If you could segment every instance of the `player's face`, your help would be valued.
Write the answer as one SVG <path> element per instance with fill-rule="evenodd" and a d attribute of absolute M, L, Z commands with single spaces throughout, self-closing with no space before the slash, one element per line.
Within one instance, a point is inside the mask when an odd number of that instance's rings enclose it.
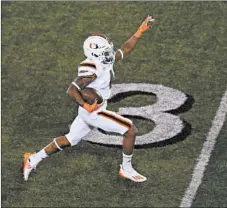
<path fill-rule="evenodd" d="M 105 64 L 109 64 L 114 62 L 115 58 L 115 52 L 113 48 L 113 47 L 110 48 L 104 51 L 103 56 L 104 54 L 104 58 L 103 63 Z"/>

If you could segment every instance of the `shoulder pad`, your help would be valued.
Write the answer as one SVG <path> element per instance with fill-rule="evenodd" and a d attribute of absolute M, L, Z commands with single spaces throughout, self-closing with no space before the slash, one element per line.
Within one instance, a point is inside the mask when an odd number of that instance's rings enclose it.
<path fill-rule="evenodd" d="M 95 63 L 91 62 L 84 62 L 80 63 L 78 67 L 80 68 L 81 67 L 91 68 L 96 69 L 96 67 Z"/>

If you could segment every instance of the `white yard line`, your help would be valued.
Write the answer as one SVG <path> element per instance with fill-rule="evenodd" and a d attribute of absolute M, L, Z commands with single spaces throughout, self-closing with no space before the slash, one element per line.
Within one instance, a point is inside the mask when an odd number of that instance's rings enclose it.
<path fill-rule="evenodd" d="M 221 130 L 224 123 L 227 111 L 227 90 L 226 90 L 221 100 L 220 105 L 213 120 L 212 125 L 207 136 L 206 140 L 203 145 L 199 158 L 196 160 L 198 161 L 195 167 L 192 175 L 192 179 L 183 197 L 181 202 L 180 207 L 191 207 L 192 204 L 195 197 L 197 193 L 197 191 L 202 181 L 206 167 L 208 163 L 217 138 Z"/>

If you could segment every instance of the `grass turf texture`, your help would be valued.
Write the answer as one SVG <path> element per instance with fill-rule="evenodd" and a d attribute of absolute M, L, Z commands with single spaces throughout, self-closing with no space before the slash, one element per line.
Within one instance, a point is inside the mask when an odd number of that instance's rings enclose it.
<path fill-rule="evenodd" d="M 208 132 L 226 86 L 227 74 L 226 67 L 227 41 L 226 37 L 227 31 L 227 4 L 222 2 L 40 2 L 2 2 L 2 207 L 95 207 L 108 207 L 112 206 L 125 207 L 174 207 L 179 206 L 182 196 L 190 181 L 192 172 L 203 143 Z M 57 154 L 41 163 L 37 170 L 36 176 L 26 183 L 21 180 L 19 170 L 23 153 L 27 151 L 34 151 L 41 148 L 47 144 L 55 137 L 66 131 L 68 125 L 74 118 L 76 114 L 76 106 L 65 93 L 70 83 L 76 76 L 77 72 L 76 67 L 83 58 L 82 43 L 89 32 L 103 32 L 112 39 L 118 47 L 135 32 L 141 21 L 146 14 L 153 14 L 157 20 L 151 32 L 146 33 L 139 42 L 135 51 L 122 62 L 115 65 L 115 69 L 117 78 L 115 83 L 148 83 L 161 84 L 180 90 L 193 96 L 195 101 L 192 109 L 180 116 L 192 125 L 192 133 L 185 140 L 178 143 L 158 148 L 137 149 L 134 154 L 133 163 L 138 170 L 148 177 L 148 182 L 141 184 L 137 184 L 120 179 L 117 174 L 121 158 L 121 149 L 96 145 L 86 142 L 82 142 L 77 146 Z M 226 176 L 226 160 L 223 155 L 227 152 L 223 147 L 225 136 L 222 130 L 215 150 L 216 158 L 212 158 L 211 163 L 214 168 L 208 166 L 204 182 L 195 201 L 195 205 L 203 206 L 226 205 L 226 192 L 223 187 L 227 187 Z M 109 108 L 115 109 L 135 102 L 135 106 L 145 105 L 149 102 L 155 102 L 155 99 L 142 96 L 134 96 L 118 103 L 111 104 Z M 152 126 L 140 121 L 135 121 L 141 133 L 148 131 Z"/>

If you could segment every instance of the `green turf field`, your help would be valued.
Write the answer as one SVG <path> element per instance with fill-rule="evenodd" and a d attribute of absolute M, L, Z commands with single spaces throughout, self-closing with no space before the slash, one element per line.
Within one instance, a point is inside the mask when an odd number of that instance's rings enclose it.
<path fill-rule="evenodd" d="M 2 133 L 1 137 L 2 149 L 2 207 L 178 207 L 191 179 L 192 172 L 225 90 L 227 81 L 227 22 L 227 3 L 223 2 L 38 2 L 15 2 L 2 2 L 2 49 L 1 80 L 2 104 Z M 159 84 L 179 90 L 193 97 L 194 103 L 189 111 L 178 114 L 191 125 L 191 132 L 184 140 L 161 147 L 151 147 L 136 149 L 134 154 L 133 165 L 149 179 L 146 183 L 138 184 L 118 178 L 118 171 L 121 160 L 121 148 L 103 146 L 83 141 L 73 148 L 65 150 L 45 160 L 38 166 L 36 175 L 26 182 L 21 179 L 20 169 L 23 152 L 40 150 L 56 137 L 66 132 L 77 113 L 77 107 L 66 94 L 67 88 L 77 74 L 77 66 L 83 59 L 82 43 L 89 32 L 102 32 L 109 36 L 117 48 L 136 31 L 142 20 L 148 13 L 155 16 L 156 22 L 152 30 L 144 35 L 131 55 L 115 65 L 116 77 L 115 83 L 142 83 Z M 202 184 L 199 189 L 193 206 L 206 207 L 227 207 L 227 194 L 226 121 L 220 133 Z M 116 110 L 120 107 L 133 106 L 143 106 L 156 101 L 155 96 L 136 95 L 110 105 L 109 109 Z M 148 132 L 155 126 L 149 122 L 133 119 L 141 134 Z"/>

